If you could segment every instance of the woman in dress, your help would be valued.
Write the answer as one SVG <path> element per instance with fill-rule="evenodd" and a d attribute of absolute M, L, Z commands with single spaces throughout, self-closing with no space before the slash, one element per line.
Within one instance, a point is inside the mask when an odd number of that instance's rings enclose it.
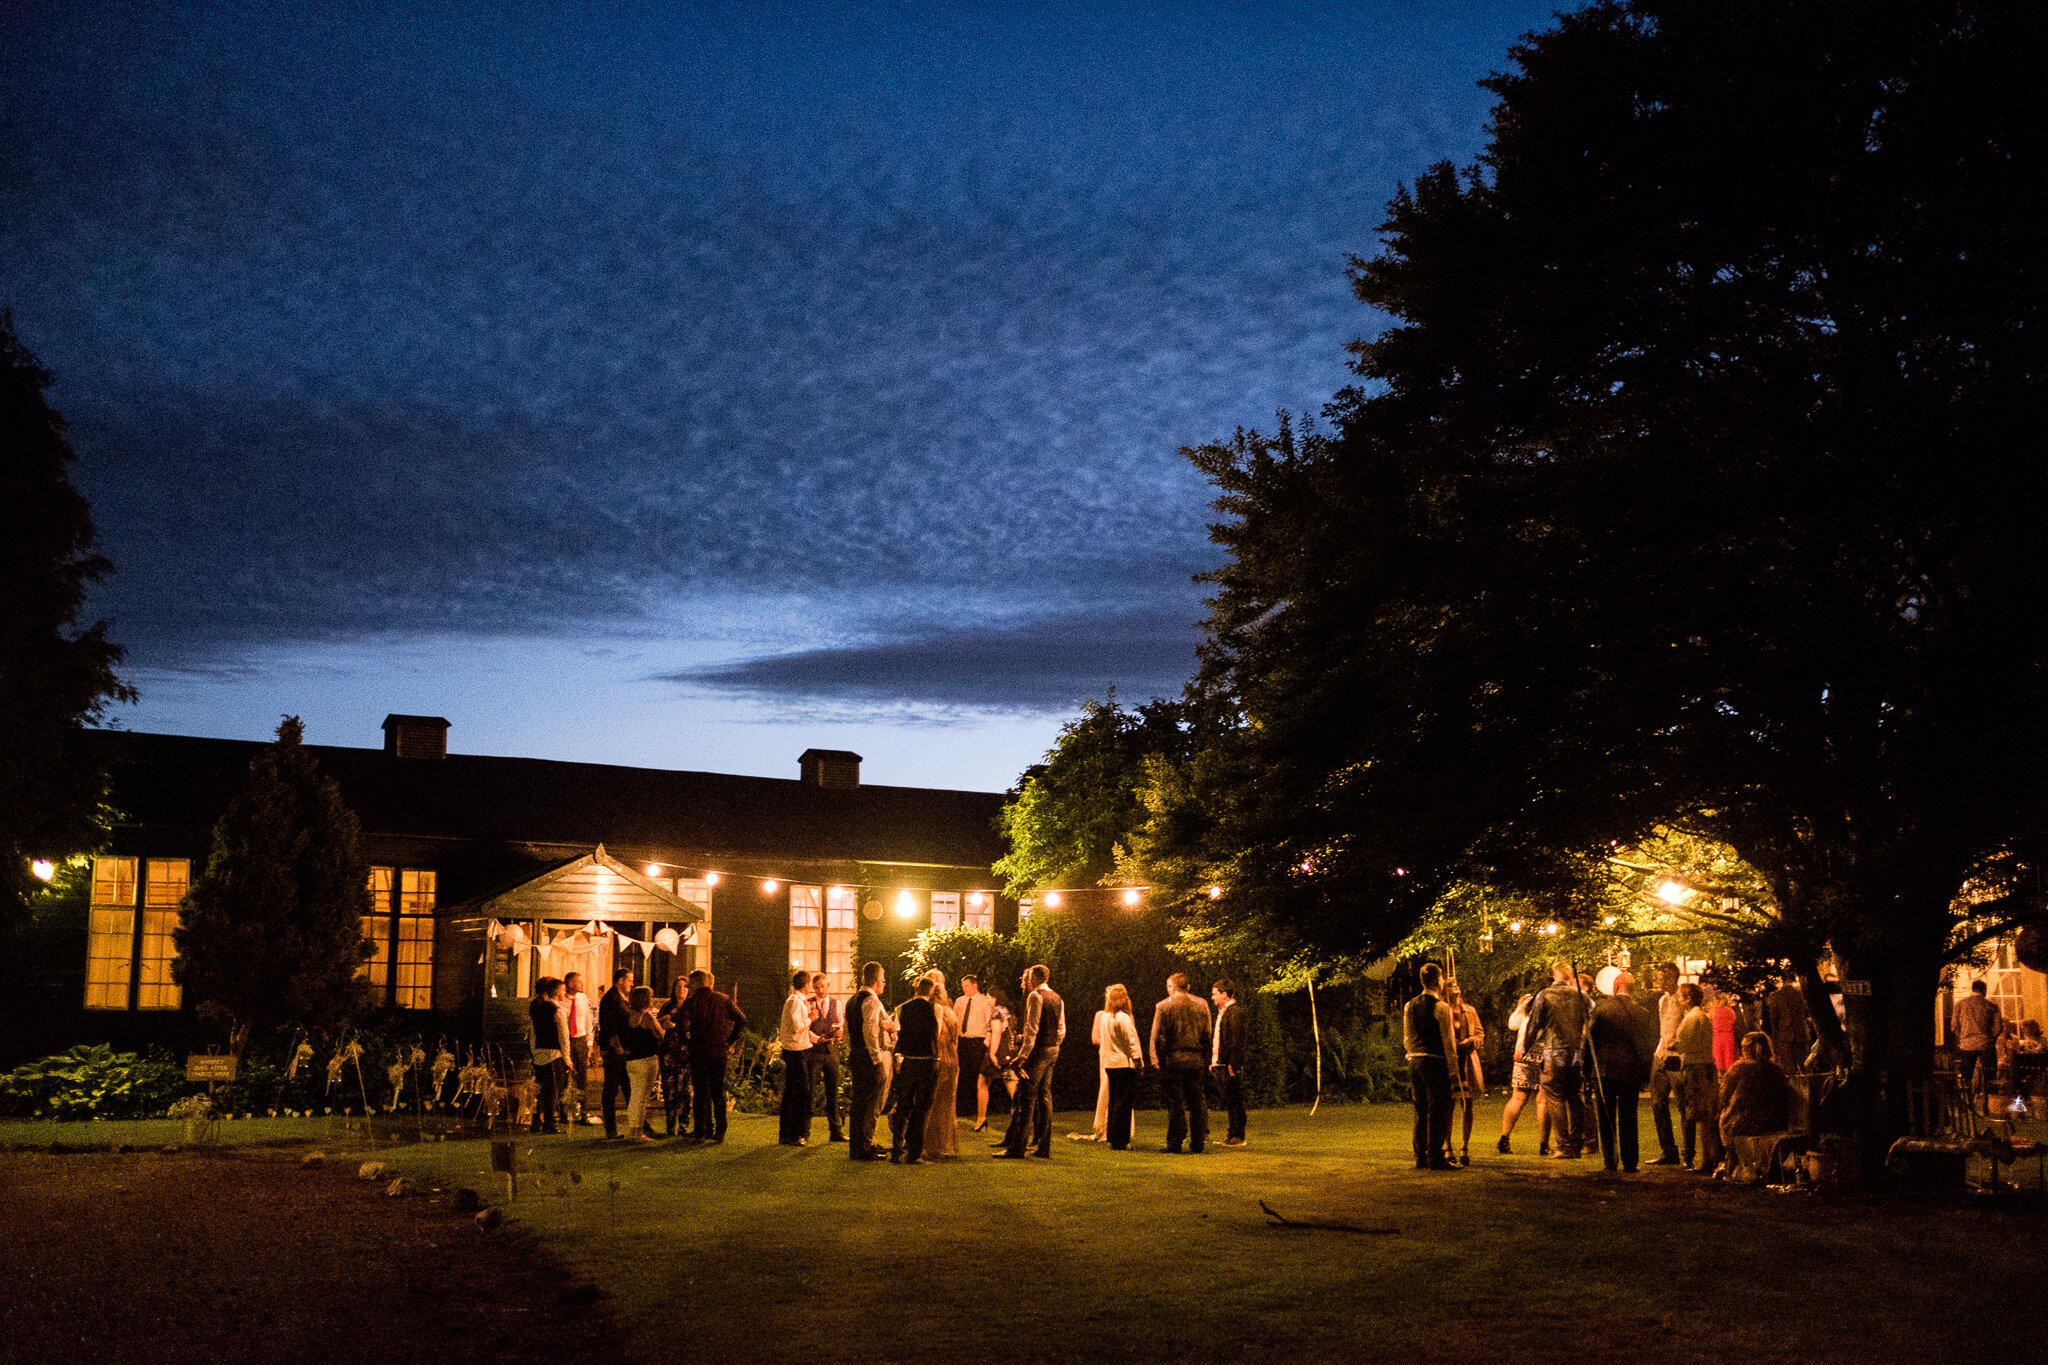
<path fill-rule="evenodd" d="M 1097 1044 L 1106 1109 L 1103 1135 L 1112 1150 L 1126 1151 L 1130 1144 L 1136 1079 L 1144 1064 L 1142 1047 L 1132 1016 L 1132 1004 L 1124 984 L 1114 984 L 1106 989 L 1103 1009 L 1096 1014 L 1092 1034 Z"/>
<path fill-rule="evenodd" d="M 960 1026 L 946 991 L 944 974 L 935 968 L 925 974 L 933 984 L 931 999 L 937 1018 L 935 1089 L 927 1119 L 923 1150 L 924 1159 L 955 1158 L 959 1155 L 957 1116 Z"/>
<path fill-rule="evenodd" d="M 1001 987 L 992 986 L 986 991 L 991 1001 L 989 1024 L 987 1059 L 984 1064 L 985 1073 L 994 1081 L 1002 1085 L 1013 1104 L 1019 1078 L 1014 1063 L 1014 1019 L 1006 1004 L 1006 995 Z M 985 1121 L 976 1128 L 978 1132 L 987 1125 Z"/>
<path fill-rule="evenodd" d="M 1477 1010 L 1463 1000 L 1458 984 L 1453 980 L 1447 988 L 1449 1006 L 1452 1011 L 1457 1059 L 1452 1080 L 1454 1103 L 1462 1104 L 1463 1114 L 1462 1142 L 1455 1159 L 1463 1166 L 1470 1166 L 1469 1148 L 1477 1098 L 1485 1092 L 1479 1049 L 1486 1036 Z"/>
<path fill-rule="evenodd" d="M 647 1114 L 653 1088 L 658 1078 L 661 1043 L 665 1030 L 655 1009 L 651 988 L 639 985 L 630 996 L 626 1025 L 618 1037 L 625 1051 L 625 1063 L 630 1086 L 629 1108 L 625 1130 L 634 1142 L 651 1141 L 655 1138 L 647 1124 Z"/>
<path fill-rule="evenodd" d="M 659 1054 L 659 1072 L 665 1115 L 665 1136 L 678 1137 L 679 1113 L 686 1128 L 690 1111 L 690 1068 L 684 1007 L 689 991 L 687 977 L 678 974 L 672 988 L 672 994 L 659 1009 L 659 1018 L 665 1030 Z"/>
<path fill-rule="evenodd" d="M 532 1047 L 533 1070 L 538 1086 L 538 1103 L 532 1123 L 533 1133 L 557 1134 L 557 1112 L 560 1107 L 566 1073 L 565 1057 L 568 1050 L 567 1006 L 562 981 L 545 976 L 536 985 L 536 994 L 529 1008 L 533 1034 Z"/>

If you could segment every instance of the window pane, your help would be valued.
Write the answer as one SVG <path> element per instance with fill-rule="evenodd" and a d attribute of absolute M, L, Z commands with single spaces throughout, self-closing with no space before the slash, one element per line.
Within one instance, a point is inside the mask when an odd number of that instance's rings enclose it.
<path fill-rule="evenodd" d="M 181 987 L 172 979 L 171 964 L 177 954 L 172 936 L 181 919 L 176 909 L 144 909 L 143 916 L 137 999 L 138 1009 L 177 1009 L 181 1003 Z M 150 891 L 153 898 L 156 888 L 156 861 L 150 863 Z"/>
<path fill-rule="evenodd" d="M 129 987 L 133 956 L 134 910 L 94 906 L 90 912 L 85 1007 L 95 1009 L 127 1009 L 129 1004 Z M 132 872 L 128 888 L 133 896 Z"/>
<path fill-rule="evenodd" d="M 850 886 L 834 886 L 826 890 L 826 922 L 829 929 L 852 929 L 857 927 L 858 899 L 858 889 Z"/>
<path fill-rule="evenodd" d="M 963 922 L 969 927 L 993 931 L 994 898 L 990 893 L 977 891 L 966 896 Z"/>
<path fill-rule="evenodd" d="M 147 863 L 147 882 L 144 902 L 147 907 L 176 908 L 189 888 L 189 859 L 151 859 Z"/>
<path fill-rule="evenodd" d="M 959 894 L 950 892 L 934 892 L 931 896 L 931 926 L 935 929 L 950 929 L 959 927 Z"/>
<path fill-rule="evenodd" d="M 361 918 L 361 930 L 363 939 L 375 948 L 375 955 L 365 960 L 358 968 L 357 977 L 370 983 L 377 998 L 381 1001 L 385 994 L 390 978 L 391 954 L 391 921 L 388 915 L 382 913 Z"/>
<path fill-rule="evenodd" d="M 793 928 L 800 927 L 818 928 L 822 926 L 823 887 L 815 886 L 791 885 L 789 889 L 790 923 Z"/>
<path fill-rule="evenodd" d="M 368 888 L 380 909 L 388 909 L 390 896 L 394 882 L 394 868 L 374 866 L 369 869 Z"/>
<path fill-rule="evenodd" d="M 401 915 L 397 921 L 396 961 L 396 1005 L 405 1009 L 427 1009 L 432 1007 L 432 973 L 434 957 L 434 920 L 430 917 Z M 431 883 L 427 895 L 432 896 Z"/>
<path fill-rule="evenodd" d="M 791 969 L 817 972 L 823 969 L 822 913 L 824 887 L 791 884 L 789 888 L 790 919 L 789 956 Z"/>
<path fill-rule="evenodd" d="M 134 858 L 98 857 L 95 862 L 93 902 L 97 904 L 132 906 L 136 903 L 138 860 Z"/>
<path fill-rule="evenodd" d="M 437 873 L 433 870 L 406 869 L 401 872 L 400 907 L 401 914 L 417 914 L 430 912 L 435 908 Z"/>

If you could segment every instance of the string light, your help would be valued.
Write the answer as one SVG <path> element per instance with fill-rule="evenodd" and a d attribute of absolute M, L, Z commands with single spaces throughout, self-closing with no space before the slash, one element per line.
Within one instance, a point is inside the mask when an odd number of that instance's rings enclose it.
<path fill-rule="evenodd" d="M 34 876 L 45 883 L 54 880 L 55 867 L 52 861 L 38 858 L 31 863 L 31 870 Z"/>
<path fill-rule="evenodd" d="M 915 900 L 910 891 L 902 889 L 897 896 L 896 906 L 898 915 L 907 918 L 915 914 L 916 907 Z"/>
<path fill-rule="evenodd" d="M 644 872 L 646 876 L 651 879 L 659 878 L 662 874 L 662 869 L 660 865 L 651 863 L 645 866 Z"/>
<path fill-rule="evenodd" d="M 1519 935 L 1524 931 L 1524 921 L 1517 919 L 1510 922 L 1508 926 L 1511 933 Z"/>
<path fill-rule="evenodd" d="M 1141 894 L 1135 889 L 1127 889 L 1122 895 L 1123 904 L 1128 907 L 1133 907 L 1139 904 Z"/>
<path fill-rule="evenodd" d="M 975 909 L 981 909 L 986 903 L 987 899 L 985 893 L 976 890 L 968 896 L 968 907 Z"/>
<path fill-rule="evenodd" d="M 1058 908 L 1063 902 L 1063 898 L 1057 890 L 1045 893 L 1044 902 L 1048 908 Z"/>
<path fill-rule="evenodd" d="M 1216 900 L 1220 899 L 1223 893 L 1223 888 L 1219 885 L 1213 884 L 1208 887 L 1208 898 L 1212 900 Z"/>
<path fill-rule="evenodd" d="M 779 882 L 775 879 L 771 878 L 761 881 L 762 894 L 771 896 L 776 894 L 779 889 Z"/>
<path fill-rule="evenodd" d="M 707 886 L 714 887 L 720 883 L 721 879 L 721 874 L 716 871 L 706 871 L 702 879 Z"/>

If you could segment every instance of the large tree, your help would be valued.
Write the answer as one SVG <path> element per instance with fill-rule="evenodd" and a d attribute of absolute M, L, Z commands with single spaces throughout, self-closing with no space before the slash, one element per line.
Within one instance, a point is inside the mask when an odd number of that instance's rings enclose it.
<path fill-rule="evenodd" d="M 108 562 L 93 552 L 93 531 L 87 503 L 69 481 L 73 458 L 62 419 L 42 396 L 51 378 L 15 334 L 11 317 L 0 314 L 0 938 L 20 923 L 32 891 L 31 860 L 52 860 L 97 846 L 104 833 L 105 773 L 84 747 L 83 730 L 112 701 L 133 699 L 112 671 L 122 652 L 105 638 L 103 623 L 80 628 L 75 623 L 89 585 L 109 571 Z"/>
<path fill-rule="evenodd" d="M 373 910 L 358 819 L 303 746 L 299 718 L 284 717 L 275 740 L 253 760 L 247 782 L 218 821 L 207 866 L 186 897 L 173 967 L 180 984 L 197 999 L 202 1013 L 229 1025 L 231 1052 L 240 1056 L 255 1031 L 287 1024 L 332 1025 L 366 1002 L 356 971 L 372 950 L 362 937 L 361 920 Z"/>
<path fill-rule="evenodd" d="M 1478 165 L 1434 168 L 1392 202 L 1378 258 L 1353 263 L 1356 294 L 1394 322 L 1354 350 L 1360 382 L 1328 408 L 1328 432 L 1249 434 L 1190 453 L 1219 488 L 1224 546 L 1199 691 L 1231 700 L 1242 716 L 1207 761 L 1218 778 L 1165 805 L 1192 904 L 1201 880 L 1225 879 L 1232 904 L 1351 952 L 1391 948 L 1448 889 L 1475 882 L 1530 894 L 1567 921 L 1598 915 L 1607 855 L 1672 823 L 1733 848 L 1770 888 L 1774 947 L 1809 968 L 1826 946 L 1871 990 L 1850 1015 L 1865 1116 L 1902 1111 L 1905 1082 L 1928 1062 L 1930 1000 L 1941 970 L 1973 933 L 1957 895 L 1976 876 L 2025 890 L 2041 863 L 2040 773 L 2048 766 L 2048 470 L 2038 453 L 2048 315 L 2048 220 L 2032 206 L 2048 146 L 2037 81 L 2043 10 L 1967 0 L 1874 6 L 1831 0 L 1642 0 L 1583 8 L 1514 47 Z M 2038 899 L 2023 893 L 1996 902 L 2008 923 L 2036 912 Z"/>

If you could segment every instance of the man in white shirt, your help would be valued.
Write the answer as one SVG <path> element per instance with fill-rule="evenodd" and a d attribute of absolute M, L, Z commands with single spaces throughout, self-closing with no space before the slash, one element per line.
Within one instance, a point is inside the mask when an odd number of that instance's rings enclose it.
<path fill-rule="evenodd" d="M 792 975 L 792 988 L 779 1017 L 778 1038 L 784 1064 L 784 1075 L 780 1114 L 779 1142 L 783 1145 L 807 1145 L 810 1122 L 811 1096 L 805 1055 L 814 1044 L 811 1026 L 810 972 L 799 970 Z"/>
<path fill-rule="evenodd" d="M 564 978 L 569 1016 L 570 1053 L 568 1058 L 573 1079 L 574 1101 L 570 1116 L 571 1123 L 580 1119 L 587 1124 L 598 1125 L 602 1120 L 586 1111 L 585 1099 L 588 1083 L 588 1071 L 591 1037 L 595 1029 L 595 1020 L 589 1000 L 583 989 L 581 973 L 569 971 Z"/>
<path fill-rule="evenodd" d="M 959 1074 L 963 1082 L 970 1076 L 975 1080 L 977 1101 L 975 1131 L 985 1129 L 990 1096 L 987 1066 L 992 1001 L 980 993 L 977 979 L 970 974 L 960 978 L 961 996 L 953 1005 L 960 1027 L 960 1038 L 958 1046 Z"/>

